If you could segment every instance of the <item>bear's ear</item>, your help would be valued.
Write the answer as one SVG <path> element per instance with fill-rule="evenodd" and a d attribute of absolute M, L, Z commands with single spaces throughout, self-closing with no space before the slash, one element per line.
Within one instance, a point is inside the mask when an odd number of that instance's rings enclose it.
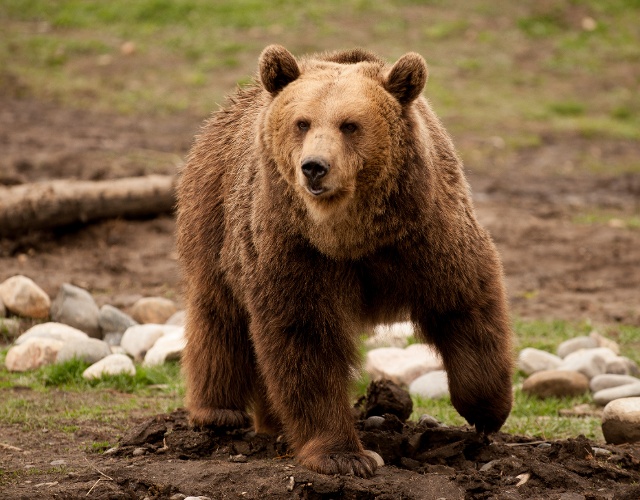
<path fill-rule="evenodd" d="M 287 85 L 299 77 L 300 70 L 295 58 L 288 50 L 279 45 L 270 45 L 264 49 L 259 59 L 259 71 L 261 81 L 266 90 L 272 94 L 276 94 Z"/>
<path fill-rule="evenodd" d="M 422 92 L 426 83 L 428 73 L 426 63 L 422 56 L 414 52 L 410 52 L 402 56 L 392 67 L 388 74 L 384 87 L 390 93 L 403 105 L 408 104 L 417 98 Z"/>

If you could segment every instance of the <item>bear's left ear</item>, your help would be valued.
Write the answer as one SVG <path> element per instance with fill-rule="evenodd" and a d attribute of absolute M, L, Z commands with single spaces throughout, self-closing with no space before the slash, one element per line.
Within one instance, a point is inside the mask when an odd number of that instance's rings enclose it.
<path fill-rule="evenodd" d="M 270 45 L 265 48 L 259 58 L 259 72 L 262 83 L 266 90 L 272 94 L 276 94 L 287 85 L 299 77 L 300 70 L 296 60 L 292 54 L 286 49 L 279 45 Z"/>
<path fill-rule="evenodd" d="M 403 105 L 409 104 L 421 94 L 425 86 L 428 74 L 426 63 L 422 56 L 414 52 L 410 52 L 402 56 L 392 67 L 388 74 L 384 87 L 390 93 Z"/>

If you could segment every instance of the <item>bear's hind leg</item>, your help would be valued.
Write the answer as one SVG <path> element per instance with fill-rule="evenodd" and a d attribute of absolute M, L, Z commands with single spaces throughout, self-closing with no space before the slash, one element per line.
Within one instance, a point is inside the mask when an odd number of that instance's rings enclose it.
<path fill-rule="evenodd" d="M 197 300 L 187 306 L 186 336 L 187 343 L 183 353 L 182 362 L 186 385 L 186 394 L 185 403 L 192 424 L 199 426 L 232 427 L 243 427 L 249 425 L 250 419 L 246 411 L 253 393 L 253 382 L 256 376 L 255 363 L 252 346 L 248 336 L 246 317 L 228 301 L 229 307 L 222 308 L 220 304 L 207 304 Z"/>

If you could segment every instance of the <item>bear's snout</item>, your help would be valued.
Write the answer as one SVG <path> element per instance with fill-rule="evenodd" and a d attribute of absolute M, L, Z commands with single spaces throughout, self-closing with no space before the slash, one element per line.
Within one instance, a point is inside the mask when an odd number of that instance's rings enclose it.
<path fill-rule="evenodd" d="M 308 184 L 307 188 L 312 194 L 318 196 L 327 190 L 322 185 L 322 179 L 326 176 L 329 171 L 330 166 L 328 161 L 321 157 L 314 156 L 306 158 L 302 161 L 301 168 L 303 174 L 307 179 Z"/>

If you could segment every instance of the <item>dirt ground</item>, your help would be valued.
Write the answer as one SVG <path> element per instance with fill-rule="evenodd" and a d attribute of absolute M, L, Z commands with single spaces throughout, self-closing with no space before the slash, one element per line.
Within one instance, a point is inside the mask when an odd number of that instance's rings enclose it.
<path fill-rule="evenodd" d="M 640 498 L 640 446 L 607 447 L 611 455 L 597 454 L 584 439 L 547 443 L 500 433 L 486 442 L 467 429 L 434 428 L 388 419 L 389 428 L 360 432 L 366 445 L 380 452 L 387 464 L 374 478 L 325 477 L 296 466 L 280 443 L 244 430 L 229 434 L 188 429 L 181 411 L 144 422 L 143 416 L 120 424 L 131 429 L 119 453 L 106 455 L 87 452 L 78 443 L 113 438 L 114 428 L 79 422 L 76 433 L 26 433 L 10 427 L 0 428 L 0 442 L 11 447 L 0 449 L 0 465 L 5 471 L 22 470 L 28 465 L 52 469 L 39 484 L 18 480 L 1 483 L 2 498 L 168 498 L 175 494 L 254 498 L 564 498 Z M 479 219 L 489 228 L 503 256 L 513 314 L 525 318 L 584 320 L 607 325 L 640 325 L 640 231 L 628 222 L 637 216 L 640 196 L 640 174 L 579 176 L 564 168 L 586 151 L 603 163 L 617 164 L 640 154 L 640 144 L 633 141 L 550 135 L 539 145 L 503 154 L 500 147 L 479 143 L 475 137 L 454 138 L 461 150 L 473 153 L 466 162 Z M 0 184 L 9 185 L 55 178 L 106 179 L 150 173 L 174 174 L 203 118 L 183 115 L 168 118 L 122 117 L 68 109 L 27 98 L 15 98 L 16 92 L 5 90 L 0 98 Z M 26 234 L 0 240 L 0 281 L 18 273 L 31 277 L 53 297 L 65 281 L 89 289 L 100 304 L 108 303 L 127 309 L 139 296 L 162 295 L 182 302 L 173 240 L 174 222 L 169 214 L 149 220 L 109 220 L 90 225 Z M 587 224 L 575 222 L 594 214 L 607 214 L 602 222 Z M 245 454 L 247 463 L 229 462 L 229 455 Z M 66 461 L 63 468 L 49 465 L 58 458 Z M 133 456 L 134 448 L 144 448 L 144 454 Z M 1 391 L 19 391 L 19 386 Z"/>

